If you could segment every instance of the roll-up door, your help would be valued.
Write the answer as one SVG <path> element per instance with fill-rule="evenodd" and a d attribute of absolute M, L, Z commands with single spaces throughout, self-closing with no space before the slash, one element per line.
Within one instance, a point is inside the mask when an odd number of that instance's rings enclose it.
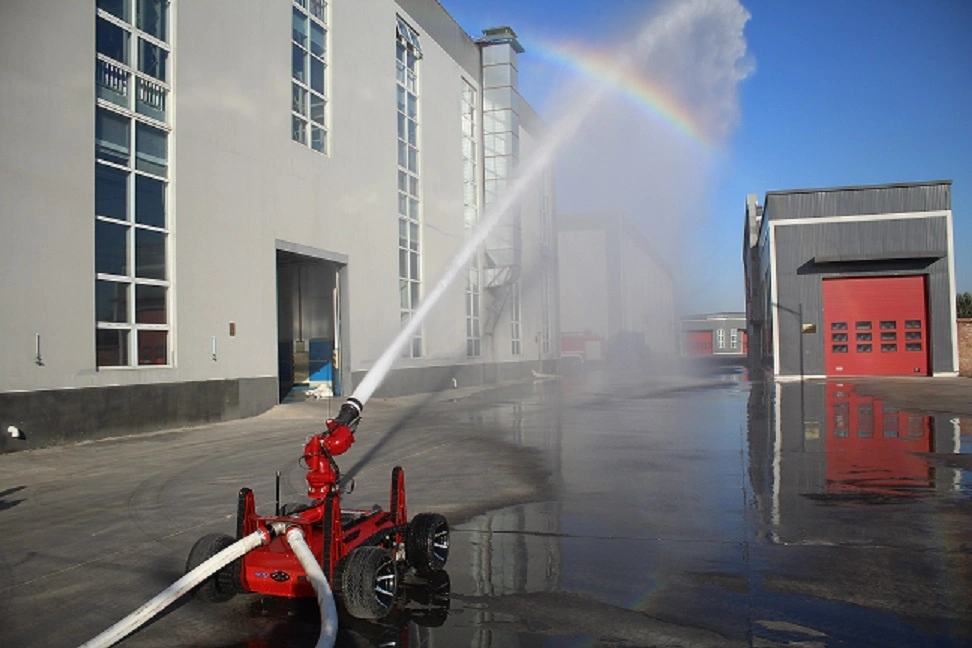
<path fill-rule="evenodd" d="M 714 351 L 713 342 L 713 333 L 710 329 L 706 331 L 691 331 L 685 332 L 685 355 L 712 355 Z"/>
<path fill-rule="evenodd" d="M 895 375 L 928 375 L 928 339 L 925 276 L 904 276 L 900 277 L 872 277 L 823 279 L 823 291 L 826 373 L 831 376 Z"/>

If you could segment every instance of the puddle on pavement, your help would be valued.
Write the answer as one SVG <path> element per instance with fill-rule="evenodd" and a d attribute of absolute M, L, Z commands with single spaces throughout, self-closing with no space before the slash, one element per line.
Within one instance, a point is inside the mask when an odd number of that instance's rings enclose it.
<path fill-rule="evenodd" d="M 449 596 L 411 598 L 380 624 L 343 618 L 337 646 L 438 646 L 488 648 L 563 648 L 590 646 L 692 645 L 903 645 L 960 646 L 972 641 L 972 570 L 967 553 L 972 537 L 968 522 L 972 495 L 972 421 L 898 411 L 849 383 L 738 384 L 739 389 L 712 388 L 644 399 L 638 389 L 614 392 L 610 400 L 571 391 L 572 385 L 545 384 L 517 393 L 499 391 L 480 401 L 467 400 L 441 416 L 477 429 L 489 429 L 506 442 L 543 453 L 549 468 L 553 499 L 518 503 L 453 524 Z M 257 616 L 284 620 L 248 648 L 313 645 L 318 626 L 314 607 L 281 612 L 255 607 Z"/>
<path fill-rule="evenodd" d="M 880 398 L 863 394 L 854 382 L 794 382 L 754 388 L 750 404 L 749 442 L 754 473 L 777 490 L 798 490 L 801 495 L 821 502 L 834 501 L 883 502 L 899 498 L 946 495 L 972 496 L 972 420 L 944 415 L 930 415 L 898 410 Z"/>

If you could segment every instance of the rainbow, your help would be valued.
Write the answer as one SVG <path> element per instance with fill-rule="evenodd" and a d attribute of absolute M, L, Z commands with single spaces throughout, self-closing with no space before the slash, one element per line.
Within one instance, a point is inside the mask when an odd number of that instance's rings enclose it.
<path fill-rule="evenodd" d="M 532 41 L 531 52 L 539 54 L 540 58 L 597 82 L 610 84 L 614 91 L 630 100 L 684 138 L 707 149 L 716 147 L 706 128 L 687 107 L 682 104 L 664 87 L 651 79 L 632 70 L 625 70 L 616 58 L 571 44 Z"/>
<path fill-rule="evenodd" d="M 654 597 L 661 594 L 664 584 L 660 579 L 652 578 L 648 589 L 644 592 L 630 601 L 623 609 L 644 613 L 652 607 Z M 591 648 L 599 643 L 599 638 L 588 635 L 575 637 L 575 641 L 570 644 L 571 648 Z"/>

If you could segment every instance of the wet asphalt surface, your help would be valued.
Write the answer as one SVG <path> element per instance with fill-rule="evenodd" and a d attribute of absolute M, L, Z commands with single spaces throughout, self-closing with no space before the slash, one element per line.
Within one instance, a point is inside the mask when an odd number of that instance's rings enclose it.
<path fill-rule="evenodd" d="M 427 509 L 446 513 L 453 528 L 447 581 L 410 587 L 391 617 L 378 624 L 342 618 L 338 646 L 540 647 L 729 646 L 967 646 L 972 640 L 972 419 L 900 411 L 848 384 L 749 384 L 739 372 L 695 377 L 692 381 L 618 380 L 590 372 L 483 391 L 369 403 L 355 445 L 340 464 L 357 482 L 349 507 L 384 502 L 391 466 L 404 465 L 411 514 Z M 303 472 L 293 459 L 327 410 L 320 402 L 284 406 L 249 421 L 0 456 L 0 643 L 4 646 L 79 646 L 179 578 L 194 539 L 213 531 L 232 533 L 236 490 L 253 487 L 259 505 L 272 506 L 273 472 L 281 470 L 284 498 L 301 498 Z M 315 605 L 243 594 L 223 605 L 207 605 L 187 596 L 120 646 L 266 647 L 315 645 L 319 625 Z"/>

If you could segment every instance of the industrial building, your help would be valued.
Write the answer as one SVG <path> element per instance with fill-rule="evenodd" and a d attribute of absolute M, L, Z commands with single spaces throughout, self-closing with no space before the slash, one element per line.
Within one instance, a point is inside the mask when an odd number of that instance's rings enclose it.
<path fill-rule="evenodd" d="M 401 329 L 527 157 L 537 148 L 542 121 L 518 93 L 517 60 L 524 50 L 511 28 L 491 28 L 475 39 L 463 31 L 437 0 L 186 2 L 182 0 L 90 0 L 86 2 L 40 3 L 17 0 L 0 4 L 0 195 L 0 257 L 5 280 L 0 288 L 0 425 L 21 428 L 29 442 L 0 440 L 1 450 L 255 415 L 281 401 L 296 385 L 347 396 Z M 555 360 L 559 336 L 552 171 L 539 173 L 411 339 L 376 395 L 415 393 L 529 375 L 539 355 Z"/>
<path fill-rule="evenodd" d="M 745 362 L 748 354 L 748 341 L 746 313 L 729 312 L 725 313 L 700 314 L 681 318 L 681 328 L 680 351 L 682 356 L 691 357 L 716 357 L 724 359 L 738 359 Z"/>
<path fill-rule="evenodd" d="M 951 181 L 926 182 L 768 192 L 761 206 L 754 195 L 747 196 L 743 245 L 750 363 L 781 379 L 881 375 L 956 376 L 958 371 L 951 196 Z"/>
<path fill-rule="evenodd" d="M 559 267 L 560 298 L 561 354 L 589 361 L 647 362 L 671 359 L 675 355 L 676 337 L 674 310 L 674 284 L 670 269 L 630 220 L 621 214 L 574 214 L 559 214 L 558 242 L 559 258 L 566 260 Z"/>

